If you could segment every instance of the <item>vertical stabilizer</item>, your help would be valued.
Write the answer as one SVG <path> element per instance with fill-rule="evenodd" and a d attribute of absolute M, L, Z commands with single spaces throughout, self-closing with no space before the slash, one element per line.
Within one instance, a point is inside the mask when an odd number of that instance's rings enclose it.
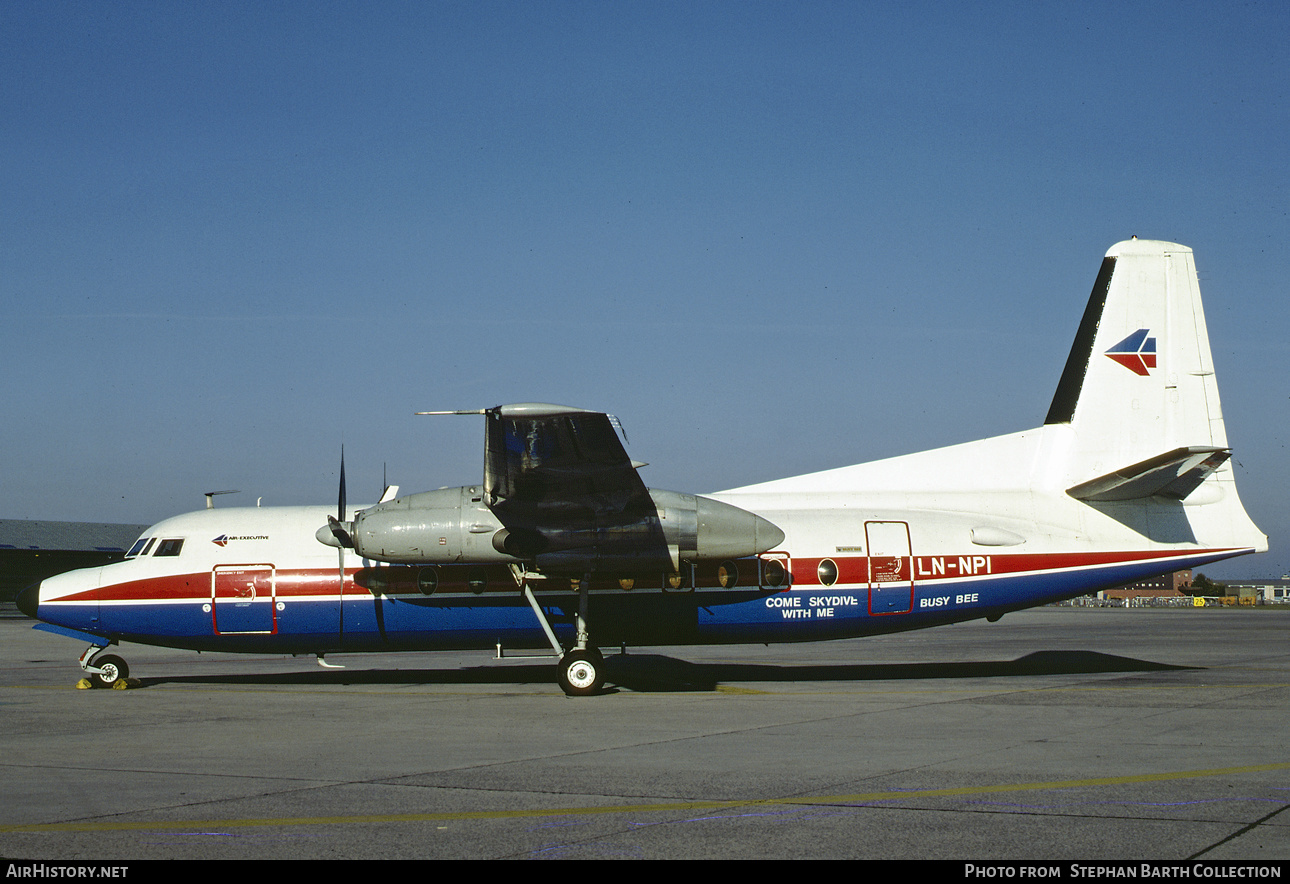
<path fill-rule="evenodd" d="M 1069 424 L 1075 435 L 1066 477 L 1070 483 L 1083 483 L 1127 467 L 1150 462 L 1174 451 L 1225 451 L 1227 444 L 1192 249 L 1172 243 L 1134 239 L 1116 244 L 1106 254 L 1045 424 Z"/>

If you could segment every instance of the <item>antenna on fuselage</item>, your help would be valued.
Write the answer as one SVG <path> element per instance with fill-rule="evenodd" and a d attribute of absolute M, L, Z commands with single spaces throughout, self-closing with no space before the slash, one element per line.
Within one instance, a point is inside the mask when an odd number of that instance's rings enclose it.
<path fill-rule="evenodd" d="M 205 492 L 206 504 L 206 509 L 214 509 L 213 497 L 217 495 L 222 495 L 226 494 L 239 493 L 239 490 L 225 490 L 223 491 L 219 491 Z"/>
<path fill-rule="evenodd" d="M 386 464 L 383 464 L 383 491 L 378 503 L 385 503 L 396 498 L 399 490 L 399 485 L 389 485 L 387 475 Z"/>

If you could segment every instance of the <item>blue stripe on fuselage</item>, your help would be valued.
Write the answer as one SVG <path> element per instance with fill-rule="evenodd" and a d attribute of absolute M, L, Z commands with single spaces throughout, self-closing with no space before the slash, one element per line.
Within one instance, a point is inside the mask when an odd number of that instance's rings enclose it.
<path fill-rule="evenodd" d="M 909 611 L 890 614 L 870 614 L 868 586 L 801 587 L 765 595 L 752 591 L 736 602 L 728 592 L 667 593 L 659 595 L 592 594 L 589 616 L 594 641 L 601 646 L 807 641 L 899 631 L 976 618 L 1037 605 L 1127 583 L 1168 570 L 1199 565 L 1225 556 L 1210 555 L 1060 571 L 916 583 Z M 93 615 L 102 617 L 92 630 L 116 640 L 202 650 L 274 653 L 313 653 L 323 651 L 414 650 L 547 647 L 547 641 L 530 608 L 515 595 L 474 598 L 443 598 L 411 596 L 347 597 L 342 611 L 335 599 L 279 600 L 254 603 L 274 606 L 271 633 L 217 633 L 208 602 L 153 604 L 140 602 L 41 606 L 40 619 L 81 631 Z M 576 596 L 541 600 L 558 635 L 567 644 L 572 638 Z"/>

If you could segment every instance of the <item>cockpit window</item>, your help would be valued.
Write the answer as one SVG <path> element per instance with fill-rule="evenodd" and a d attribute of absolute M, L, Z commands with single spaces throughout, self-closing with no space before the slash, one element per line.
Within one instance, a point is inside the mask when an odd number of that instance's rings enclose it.
<path fill-rule="evenodd" d="M 156 538 L 140 538 L 134 545 L 127 554 L 126 558 L 147 556 L 156 542 Z"/>
<path fill-rule="evenodd" d="M 168 539 L 160 541 L 153 556 L 178 556 L 184 543 L 183 539 Z"/>

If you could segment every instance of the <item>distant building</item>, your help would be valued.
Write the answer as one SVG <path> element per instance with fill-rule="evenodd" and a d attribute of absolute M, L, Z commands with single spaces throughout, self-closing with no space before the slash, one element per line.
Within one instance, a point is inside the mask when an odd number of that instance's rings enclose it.
<path fill-rule="evenodd" d="M 1263 603 L 1290 603 L 1290 575 L 1284 575 L 1278 579 L 1247 580 L 1228 583 L 1228 595 L 1236 595 L 1242 597 L 1252 596 Z"/>
<path fill-rule="evenodd" d="M 1104 599 L 1129 599 L 1141 597 L 1168 598 L 1189 596 L 1192 582 L 1192 570 L 1184 569 L 1100 592 L 1097 597 Z"/>
<path fill-rule="evenodd" d="M 80 568 L 94 567 L 123 559 L 126 551 L 149 526 L 100 523 L 66 522 L 0 519 L 0 601 L 11 602 L 19 590 L 55 574 Z"/>
<path fill-rule="evenodd" d="M 1190 596 L 1193 576 L 1191 570 L 1183 570 L 1097 593 L 1100 599 L 1129 599 L 1143 597 L 1168 598 Z M 1278 579 L 1262 579 L 1224 582 L 1226 598 L 1241 599 L 1241 604 L 1290 603 L 1290 574 Z"/>

